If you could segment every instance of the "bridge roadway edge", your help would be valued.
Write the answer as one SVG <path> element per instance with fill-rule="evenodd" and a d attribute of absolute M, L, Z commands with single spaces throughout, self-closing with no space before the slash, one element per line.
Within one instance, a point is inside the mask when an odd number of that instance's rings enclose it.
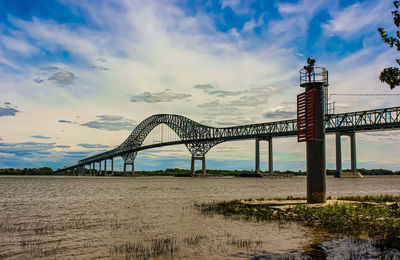
<path fill-rule="evenodd" d="M 222 128 L 213 128 L 224 130 L 229 129 L 249 127 L 260 127 L 268 125 L 287 124 L 291 123 L 296 125 L 296 130 L 281 132 L 274 132 L 246 135 L 230 136 L 207 138 L 203 138 L 183 140 L 155 144 L 144 146 L 136 147 L 116 153 L 110 154 L 114 149 L 79 161 L 78 164 L 57 170 L 56 172 L 60 172 L 70 170 L 91 163 L 120 156 L 126 154 L 159 147 L 199 142 L 219 141 L 224 142 L 228 141 L 252 139 L 257 138 L 280 137 L 289 137 L 297 135 L 297 119 L 290 119 L 292 120 L 287 120 L 264 123 Z M 385 117 L 384 121 L 387 121 L 387 113 L 395 112 L 397 117 L 389 119 L 395 122 L 375 124 L 376 123 L 361 125 L 363 124 L 346 126 L 326 127 L 326 133 L 329 134 L 337 132 L 358 132 L 390 130 L 400 129 L 400 107 L 387 108 L 370 110 L 344 113 L 331 115 L 326 115 L 325 120 L 326 125 L 332 122 L 331 119 L 341 119 L 340 125 L 346 120 L 346 121 L 352 118 L 362 119 L 365 115 L 364 121 L 371 119 L 371 115 L 375 115 L 375 121 L 379 118 L 381 121 L 385 113 Z M 96 157 L 96 159 L 91 160 L 92 157 Z"/>

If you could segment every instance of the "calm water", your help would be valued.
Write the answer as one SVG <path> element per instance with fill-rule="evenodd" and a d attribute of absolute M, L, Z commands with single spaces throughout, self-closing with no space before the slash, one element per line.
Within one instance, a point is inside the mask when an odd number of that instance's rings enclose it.
<path fill-rule="evenodd" d="M 287 179 L 249 178 L 195 178 L 143 177 L 129 178 L 107 177 L 0 177 L 0 258 L 17 259 L 100 259 L 126 259 L 146 257 L 163 259 L 168 258 L 202 259 L 239 258 L 249 258 L 267 253 L 274 255 L 296 251 L 307 251 L 311 244 L 319 243 L 329 240 L 328 236 L 294 224 L 262 223 L 228 219 L 220 216 L 208 217 L 203 216 L 192 207 L 195 203 L 224 200 L 266 197 L 305 196 L 306 190 L 306 179 L 302 177 Z M 334 197 L 345 195 L 382 194 L 400 195 L 400 177 L 367 177 L 360 179 L 327 179 L 327 195 Z"/>

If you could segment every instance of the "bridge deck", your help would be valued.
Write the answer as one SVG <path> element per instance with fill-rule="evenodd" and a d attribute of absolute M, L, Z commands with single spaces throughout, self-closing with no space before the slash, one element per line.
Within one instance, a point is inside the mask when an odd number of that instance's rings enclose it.
<path fill-rule="evenodd" d="M 179 131 L 178 135 L 181 134 L 181 141 L 167 142 L 144 146 L 135 145 L 130 147 L 121 148 L 121 146 L 114 149 L 79 161 L 78 165 L 83 165 L 136 152 L 143 150 L 172 145 L 216 141 L 221 142 L 257 138 L 278 137 L 293 136 L 297 135 L 297 120 L 295 119 L 264 123 L 220 128 L 209 127 L 197 123 L 185 117 L 173 115 L 154 115 L 152 123 L 149 119 L 144 120 L 141 124 L 147 120 L 150 122 L 141 127 L 144 128 L 151 124 L 152 127 L 158 124 L 163 123 L 175 126 L 175 131 Z M 396 129 L 400 129 L 400 107 L 392 107 L 390 108 L 378 109 L 337 114 L 325 115 L 325 124 L 327 133 L 340 132 L 349 132 L 372 131 Z M 65 170 L 76 167 L 76 165 L 63 169 Z M 158 121 L 154 124 L 155 117 Z M 140 137 L 145 138 L 142 133 Z"/>

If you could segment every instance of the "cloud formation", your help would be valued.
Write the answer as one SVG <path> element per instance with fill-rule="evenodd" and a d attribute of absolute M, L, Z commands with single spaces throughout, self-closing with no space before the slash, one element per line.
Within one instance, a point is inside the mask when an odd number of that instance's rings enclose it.
<path fill-rule="evenodd" d="M 286 111 L 278 109 L 272 109 L 274 110 L 267 111 L 263 113 L 264 118 L 270 118 L 274 119 L 278 118 L 285 119 L 295 119 L 296 115 L 296 111 Z"/>
<path fill-rule="evenodd" d="M 238 91 L 220 90 L 215 90 L 216 87 L 210 84 L 198 84 L 194 86 L 194 88 L 202 90 L 210 95 L 214 95 L 218 97 L 235 96 L 239 95 L 243 92 L 242 91 Z"/>
<path fill-rule="evenodd" d="M 210 95 L 214 95 L 218 97 L 235 96 L 241 95 L 242 91 L 235 91 L 219 90 L 214 90 L 212 91 L 208 91 L 209 96 Z"/>
<path fill-rule="evenodd" d="M 60 120 L 57 121 L 60 123 L 66 123 L 71 124 L 72 122 L 72 121 L 60 119 Z"/>
<path fill-rule="evenodd" d="M 110 69 L 107 67 L 94 65 L 93 64 L 92 68 L 98 70 L 102 70 L 106 71 Z"/>
<path fill-rule="evenodd" d="M 80 143 L 82 144 L 78 144 L 76 145 L 87 149 L 94 149 L 109 148 L 109 146 L 100 144 L 92 144 Z"/>
<path fill-rule="evenodd" d="M 54 147 L 59 148 L 64 148 L 64 149 L 72 147 L 69 145 L 57 145 Z"/>
<path fill-rule="evenodd" d="M 124 117 L 115 115 L 99 115 L 98 117 L 97 115 L 97 120 L 81 124 L 81 126 L 85 126 L 91 128 L 99 129 L 109 131 L 116 131 L 127 130 L 132 131 L 136 126 L 135 122 L 129 119 L 125 119 Z"/>
<path fill-rule="evenodd" d="M 44 82 L 44 80 L 40 78 L 35 78 L 33 81 L 39 84 L 43 82 Z"/>
<path fill-rule="evenodd" d="M 58 67 L 54 66 L 49 66 L 45 67 L 41 67 L 40 70 L 42 71 L 51 72 L 59 69 Z"/>
<path fill-rule="evenodd" d="M 20 112 L 20 111 L 14 108 L 8 107 L 0 107 L 0 117 L 7 116 L 15 116 L 16 114 L 16 113 Z"/>
<path fill-rule="evenodd" d="M 47 152 L 55 147 L 55 143 L 50 143 L 28 142 L 21 142 L 19 143 L 0 143 L 0 153 L 4 153 L 13 154 L 20 156 L 32 155 L 33 154 Z"/>
<path fill-rule="evenodd" d="M 206 90 L 215 88 L 213 85 L 209 84 L 198 84 L 193 87 L 199 89 L 203 90 Z"/>
<path fill-rule="evenodd" d="M 132 95 L 131 98 L 131 102 L 135 103 L 138 102 L 150 103 L 171 102 L 177 100 L 187 99 L 187 98 L 191 97 L 191 94 L 181 93 L 177 93 L 167 90 L 166 91 L 158 92 L 152 92 L 154 93 L 149 92 L 145 92 L 142 94 L 136 95 Z"/>
<path fill-rule="evenodd" d="M 72 84 L 76 78 L 74 73 L 73 73 L 69 71 L 65 71 L 63 72 L 57 72 L 52 75 L 48 80 L 53 80 L 57 82 L 58 84 L 65 85 Z"/>
<path fill-rule="evenodd" d="M 44 136 L 40 135 L 35 135 L 31 136 L 32 138 L 41 139 L 51 139 L 51 137 Z"/>

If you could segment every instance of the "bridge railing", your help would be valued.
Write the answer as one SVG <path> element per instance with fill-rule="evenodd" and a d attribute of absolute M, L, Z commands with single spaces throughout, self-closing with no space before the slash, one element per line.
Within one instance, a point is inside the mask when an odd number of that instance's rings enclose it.
<path fill-rule="evenodd" d="M 170 142 L 165 145 L 195 142 L 214 141 L 226 141 L 238 139 L 248 139 L 258 137 L 266 137 L 293 136 L 297 134 L 297 119 L 287 120 L 272 122 L 229 127 L 221 128 L 217 128 L 205 126 L 196 123 L 196 129 L 189 125 L 188 120 L 181 126 L 189 129 L 193 128 L 193 131 L 198 131 L 198 133 L 180 139 L 180 141 Z M 377 109 L 371 110 L 329 115 L 325 115 L 325 122 L 326 132 L 349 131 L 364 131 L 382 129 L 389 129 L 400 128 L 400 107 L 393 107 L 391 108 Z M 135 152 L 135 149 L 140 150 L 145 149 L 138 146 L 136 147 L 128 147 L 124 148 L 120 147 L 80 160 L 78 164 L 85 164 L 115 157 L 120 156 L 125 153 L 130 153 Z M 149 148 L 164 146 L 162 144 L 150 145 Z M 204 127 L 200 134 L 199 128 Z M 179 118 L 185 118 L 180 115 Z M 174 115 L 168 115 L 171 117 Z"/>

